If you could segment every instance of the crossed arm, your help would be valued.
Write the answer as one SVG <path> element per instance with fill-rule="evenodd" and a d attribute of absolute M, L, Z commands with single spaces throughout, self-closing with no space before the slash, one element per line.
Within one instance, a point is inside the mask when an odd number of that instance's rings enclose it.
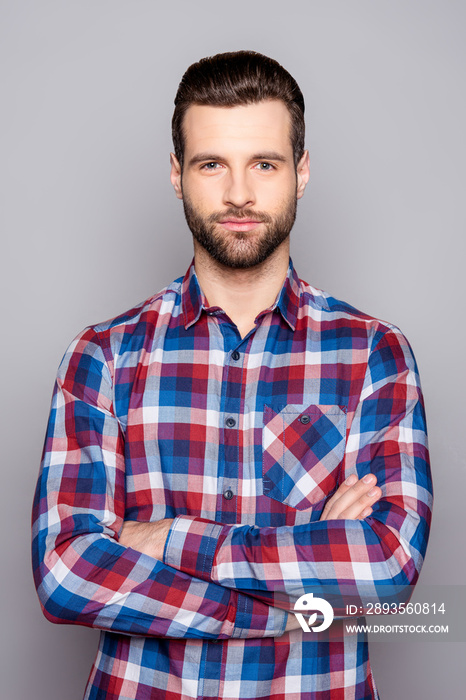
<path fill-rule="evenodd" d="M 372 512 L 372 507 L 382 494 L 381 489 L 376 486 L 376 477 L 371 473 L 359 480 L 353 473 L 340 486 L 337 491 L 327 502 L 322 513 L 320 520 L 350 519 L 354 520 L 367 518 Z M 174 519 L 163 519 L 155 522 L 149 522 L 125 521 L 119 539 L 120 544 L 129 547 L 163 562 L 164 546 Z M 294 615 L 289 615 L 286 623 L 285 632 L 300 628 L 299 623 Z"/>
<path fill-rule="evenodd" d="M 350 519 L 354 520 L 367 518 L 371 513 L 373 504 L 380 499 L 382 492 L 380 488 L 376 486 L 376 478 L 372 473 L 358 480 L 356 476 L 351 474 L 328 501 L 325 506 L 320 520 Z M 159 521 L 150 522 L 125 521 L 119 538 L 119 543 L 162 561 L 166 541 L 173 519 L 163 519 Z"/>
<path fill-rule="evenodd" d="M 254 528 L 238 525 L 228 526 L 187 516 L 151 523 L 125 522 L 125 443 L 113 406 L 113 380 L 95 330 L 87 330 L 73 343 L 59 373 L 50 419 L 43 463 L 35 498 L 33 540 L 35 582 L 47 618 L 56 622 L 69 622 L 130 634 L 190 638 L 242 638 L 278 636 L 284 632 L 287 614 L 276 606 L 275 591 L 292 600 L 297 588 L 319 582 L 368 581 L 408 584 L 415 581 L 425 548 L 430 510 L 430 481 L 425 452 L 425 425 L 415 371 L 405 367 L 403 354 L 394 347 L 379 347 L 369 374 L 364 399 L 353 422 L 355 434 L 350 434 L 346 468 L 352 474 L 327 503 L 320 522 L 281 528 Z M 202 546 L 207 556 L 195 557 Z M 197 569 L 197 560 L 204 562 L 203 569 Z"/>
<path fill-rule="evenodd" d="M 294 526 L 262 527 L 243 525 L 226 525 L 188 515 L 182 515 L 156 526 L 145 543 L 144 531 L 125 529 L 122 536 L 138 546 L 149 546 L 153 555 L 178 570 L 247 594 L 257 599 L 289 610 L 300 595 L 317 587 L 333 587 L 340 596 L 370 597 L 403 595 L 417 579 L 426 547 L 430 519 L 431 489 L 422 398 L 415 365 L 409 346 L 401 334 L 392 331 L 377 339 L 370 357 L 359 402 L 353 414 L 347 439 L 344 470 L 362 477 L 356 483 L 346 482 L 328 502 L 320 520 Z M 137 542 L 131 537 L 142 535 Z"/>

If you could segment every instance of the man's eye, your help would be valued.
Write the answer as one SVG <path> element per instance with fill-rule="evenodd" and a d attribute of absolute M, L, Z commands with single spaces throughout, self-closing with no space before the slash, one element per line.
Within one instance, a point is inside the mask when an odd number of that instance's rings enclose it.
<path fill-rule="evenodd" d="M 272 170 L 273 170 L 273 165 L 267 162 L 259 162 L 256 167 L 260 170 L 266 172 Z"/>
<path fill-rule="evenodd" d="M 208 162 L 210 163 L 206 163 L 201 166 L 201 169 L 210 170 L 215 170 L 219 164 L 215 162 Z"/>

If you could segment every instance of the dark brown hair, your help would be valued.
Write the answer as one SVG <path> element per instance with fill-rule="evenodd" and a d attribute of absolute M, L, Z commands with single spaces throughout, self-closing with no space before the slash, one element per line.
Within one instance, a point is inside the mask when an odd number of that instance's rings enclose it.
<path fill-rule="evenodd" d="M 265 100 L 276 99 L 283 101 L 291 114 L 291 140 L 296 167 L 304 151 L 304 137 L 305 131 L 304 112 L 305 108 L 303 95 L 296 81 L 277 61 L 257 52 L 249 51 L 240 51 L 219 54 L 204 58 L 189 67 L 181 80 L 175 99 L 175 108 L 172 121 L 172 135 L 175 154 L 182 168 L 184 157 L 184 144 L 183 121 L 185 113 L 191 104 L 224 107 L 230 107 L 255 103 Z"/>

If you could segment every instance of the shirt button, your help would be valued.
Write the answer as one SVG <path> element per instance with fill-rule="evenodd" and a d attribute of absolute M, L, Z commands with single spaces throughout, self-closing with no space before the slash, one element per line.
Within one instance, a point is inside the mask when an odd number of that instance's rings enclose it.
<path fill-rule="evenodd" d="M 299 418 L 299 421 L 303 424 L 308 424 L 310 423 L 310 419 L 309 415 L 305 414 Z"/>
<path fill-rule="evenodd" d="M 232 358 L 235 362 L 236 361 L 240 359 L 240 353 L 236 350 L 232 352 Z"/>
<path fill-rule="evenodd" d="M 233 498 L 234 494 L 232 490 L 231 489 L 227 489 L 224 493 L 224 497 L 226 500 L 230 500 Z"/>
<path fill-rule="evenodd" d="M 226 426 L 230 428 L 234 427 L 236 424 L 236 422 L 234 418 L 230 417 L 226 419 Z"/>

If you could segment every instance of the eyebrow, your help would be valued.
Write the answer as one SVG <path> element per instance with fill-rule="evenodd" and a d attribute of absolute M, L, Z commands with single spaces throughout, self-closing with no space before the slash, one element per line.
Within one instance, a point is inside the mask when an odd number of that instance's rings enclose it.
<path fill-rule="evenodd" d="M 262 152 L 252 155 L 250 159 L 252 161 L 266 161 L 287 162 L 287 158 L 283 155 L 274 151 L 269 151 L 265 152 Z M 188 166 L 194 165 L 201 162 L 215 162 L 224 160 L 224 158 L 218 154 L 206 153 L 200 153 L 193 156 L 188 162 Z"/>

